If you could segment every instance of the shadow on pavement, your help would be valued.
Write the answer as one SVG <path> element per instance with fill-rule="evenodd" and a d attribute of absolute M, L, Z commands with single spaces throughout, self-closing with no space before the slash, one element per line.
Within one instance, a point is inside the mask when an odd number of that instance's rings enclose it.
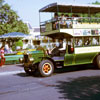
<path fill-rule="evenodd" d="M 23 67 L 24 68 L 23 64 L 17 64 L 18 67 Z"/>
<path fill-rule="evenodd" d="M 31 76 L 25 73 L 17 73 L 19 74 L 15 74 L 21 77 L 27 77 Z"/>
<path fill-rule="evenodd" d="M 70 66 L 62 68 L 59 69 L 59 68 L 55 70 L 55 73 L 59 73 L 57 74 L 61 73 L 65 73 L 68 72 L 77 71 L 84 70 L 91 69 L 95 70 L 95 66 L 91 64 L 88 64 L 84 65 L 79 65 L 75 66 L 77 65 L 73 66 Z"/>
<path fill-rule="evenodd" d="M 62 68 L 55 69 L 54 74 L 58 74 L 70 72 L 84 70 L 93 69 L 94 70 L 95 69 L 93 65 L 89 64 L 88 65 L 84 65 L 70 66 Z M 31 76 L 36 77 L 41 77 L 38 73 L 38 72 L 34 73 L 32 74 L 34 75 L 29 75 L 25 73 L 19 73 L 15 75 L 17 75 L 21 77 L 27 77 Z M 21 66 L 23 65 L 18 65 Z"/>
<path fill-rule="evenodd" d="M 58 84 L 56 87 L 59 93 L 62 94 L 62 97 L 59 97 L 59 99 L 63 99 L 74 100 L 100 100 L 100 76 L 94 76 L 90 77 L 82 77 L 75 79 L 70 79 L 69 83 L 68 81 L 59 81 L 57 82 Z"/>
<path fill-rule="evenodd" d="M 19 73 L 15 75 L 18 75 L 16 76 L 25 77 L 31 77 L 29 76 L 34 77 L 41 77 L 36 73 L 32 73 L 34 74 L 30 75 L 26 73 Z"/>

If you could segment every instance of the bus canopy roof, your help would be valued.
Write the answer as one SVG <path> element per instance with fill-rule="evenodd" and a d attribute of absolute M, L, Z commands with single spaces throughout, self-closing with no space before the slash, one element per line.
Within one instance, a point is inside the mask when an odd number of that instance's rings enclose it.
<path fill-rule="evenodd" d="M 59 33 L 51 33 L 53 34 L 49 33 L 51 34 L 45 34 L 41 36 L 47 36 L 53 39 L 61 39 L 75 37 L 72 35 L 67 33 L 61 32 L 57 32 Z"/>
<path fill-rule="evenodd" d="M 40 9 L 39 12 L 57 12 L 68 13 L 72 13 L 70 12 L 75 13 L 89 13 L 93 14 L 98 13 L 100 12 L 100 5 L 86 4 L 67 4 L 57 3 L 53 3 L 51 4 L 50 4 Z"/>

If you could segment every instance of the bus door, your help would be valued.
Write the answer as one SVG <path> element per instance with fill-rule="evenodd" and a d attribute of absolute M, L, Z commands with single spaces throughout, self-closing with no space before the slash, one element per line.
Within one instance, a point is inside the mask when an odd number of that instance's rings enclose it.
<path fill-rule="evenodd" d="M 71 39 L 67 39 L 67 46 L 66 50 L 67 48 L 64 60 L 64 66 L 72 65 L 74 62 L 74 47 L 73 43 L 74 45 L 73 38 L 69 38 Z"/>

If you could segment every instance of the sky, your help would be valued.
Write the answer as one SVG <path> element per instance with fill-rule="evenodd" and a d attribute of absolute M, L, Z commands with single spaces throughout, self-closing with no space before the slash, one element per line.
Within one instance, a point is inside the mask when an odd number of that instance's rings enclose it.
<path fill-rule="evenodd" d="M 5 3 L 7 3 L 11 6 L 11 10 L 12 9 L 17 12 L 17 13 L 21 20 L 23 20 L 23 22 L 24 22 L 28 21 L 31 25 L 33 27 L 39 27 L 39 9 L 40 9 L 45 6 L 51 3 L 55 3 L 56 2 L 61 3 L 65 3 L 80 4 L 86 4 L 91 3 L 97 1 L 95 0 L 5 0 Z M 100 0 L 96 0 L 99 2 L 100 2 Z"/>

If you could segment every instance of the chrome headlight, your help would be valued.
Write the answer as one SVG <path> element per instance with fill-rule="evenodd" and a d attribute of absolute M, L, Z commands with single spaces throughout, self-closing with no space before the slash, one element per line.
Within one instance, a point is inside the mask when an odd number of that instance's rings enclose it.
<path fill-rule="evenodd" d="M 19 58 L 19 62 L 22 63 L 23 63 L 24 59 L 23 58 Z"/>
<path fill-rule="evenodd" d="M 29 62 L 31 62 L 31 64 L 34 60 L 34 58 L 29 58 Z"/>

